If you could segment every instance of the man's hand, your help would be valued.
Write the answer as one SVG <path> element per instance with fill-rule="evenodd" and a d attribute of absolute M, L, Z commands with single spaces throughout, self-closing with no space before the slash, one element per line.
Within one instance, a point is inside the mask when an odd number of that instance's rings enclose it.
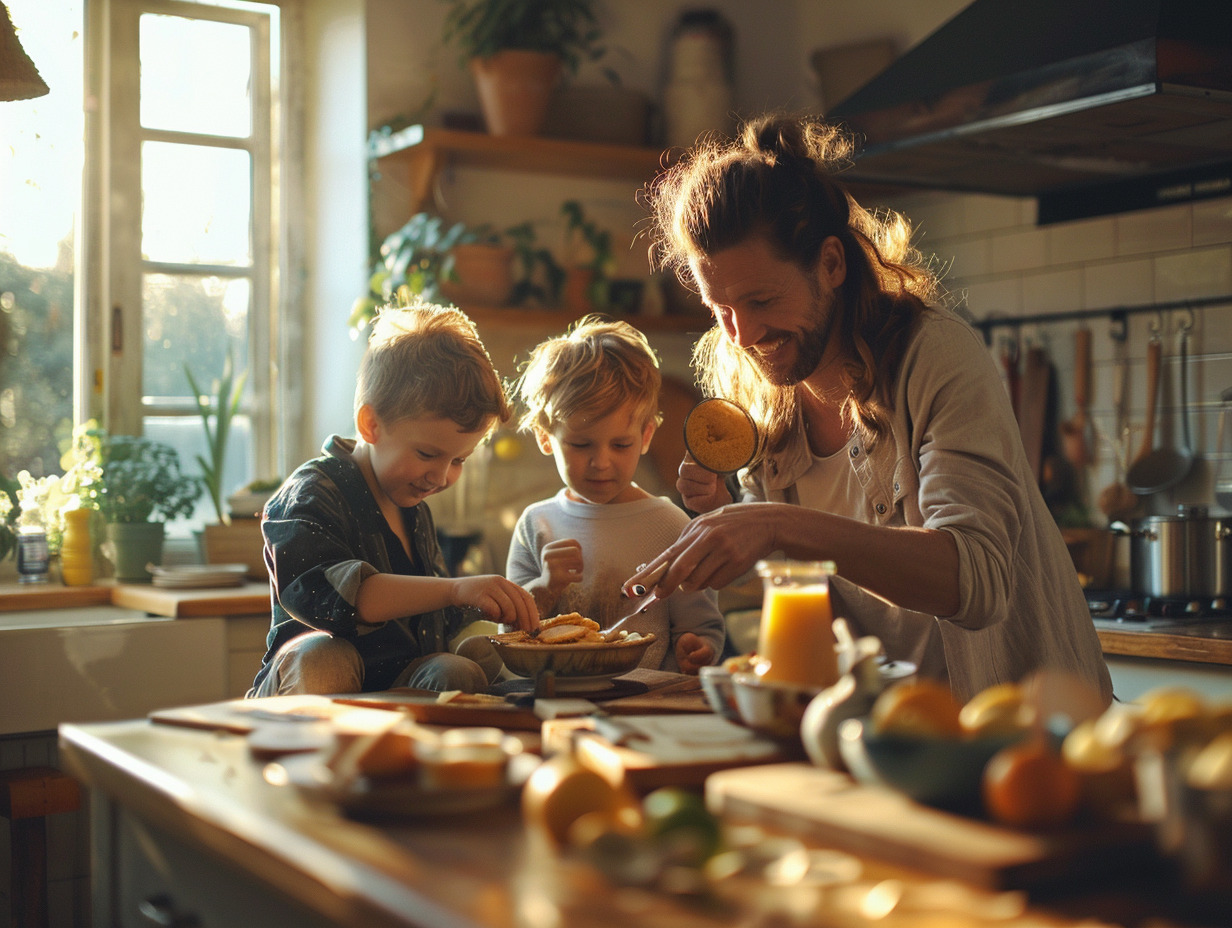
<path fill-rule="evenodd" d="M 676 486 L 681 495 L 684 506 L 693 512 L 706 513 L 732 502 L 732 498 L 723 480 L 716 474 L 701 467 L 687 454 L 679 466 Z"/>
<path fill-rule="evenodd" d="M 699 672 L 700 667 L 709 665 L 713 662 L 714 654 L 712 646 L 699 636 L 691 632 L 684 632 L 676 642 L 675 651 L 676 660 L 681 672 L 686 674 L 695 675 Z"/>

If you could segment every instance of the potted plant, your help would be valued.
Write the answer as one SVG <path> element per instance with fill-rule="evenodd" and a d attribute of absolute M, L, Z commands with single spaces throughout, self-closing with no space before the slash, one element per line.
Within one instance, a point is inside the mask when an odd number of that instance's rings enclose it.
<path fill-rule="evenodd" d="M 514 284 L 513 275 L 514 248 L 505 242 L 501 233 L 486 225 L 475 229 L 452 247 L 445 263 L 447 272 L 440 281 L 440 288 L 445 297 L 455 304 L 481 304 L 500 307 L 509 301 Z"/>
<path fill-rule="evenodd" d="M 232 421 L 239 409 L 243 391 L 247 380 L 247 370 L 235 376 L 232 353 L 228 348 L 221 376 L 212 384 L 213 396 L 203 393 L 189 366 L 185 363 L 184 370 L 198 408 L 205 434 L 208 457 L 198 454 L 197 461 L 202 471 L 202 480 L 221 524 L 229 524 L 230 516 L 223 508 L 222 474 Z M 211 417 L 215 422 L 211 428 Z"/>
<path fill-rule="evenodd" d="M 458 45 L 464 65 L 471 68 L 488 131 L 494 135 L 533 136 L 542 131 L 552 94 L 562 70 L 575 74 L 582 59 L 594 60 L 604 54 L 595 15 L 596 0 L 447 0 L 452 6 L 445 19 L 444 41 Z"/>
<path fill-rule="evenodd" d="M 451 256 L 456 245 L 478 239 L 479 233 L 460 221 L 447 226 L 441 217 L 421 211 L 383 240 L 369 280 L 369 293 L 355 301 L 348 324 L 356 335 L 373 319 L 381 306 L 392 303 L 402 305 L 409 304 L 416 295 L 429 302 L 441 302 L 445 300 L 441 285 L 443 280 L 455 276 Z"/>
<path fill-rule="evenodd" d="M 566 272 L 563 296 L 565 307 L 576 312 L 590 312 L 607 308 L 610 304 L 609 287 L 614 264 L 610 231 L 601 228 L 587 217 L 579 201 L 569 200 L 562 204 L 562 212 L 566 219 Z"/>
<path fill-rule="evenodd" d="M 536 233 L 532 221 L 527 221 L 505 230 L 505 238 L 512 243 L 515 264 L 514 285 L 509 302 L 516 306 L 531 304 L 541 306 L 553 306 L 558 303 L 566 272 L 556 261 L 549 249 L 538 243 Z"/>
<path fill-rule="evenodd" d="M 201 493 L 201 480 L 182 472 L 178 452 L 170 445 L 141 436 L 111 435 L 99 430 L 99 445 L 102 468 L 97 501 L 106 525 L 106 535 L 117 580 L 147 582 L 151 579 L 146 564 L 161 562 L 166 522 L 191 514 Z"/>

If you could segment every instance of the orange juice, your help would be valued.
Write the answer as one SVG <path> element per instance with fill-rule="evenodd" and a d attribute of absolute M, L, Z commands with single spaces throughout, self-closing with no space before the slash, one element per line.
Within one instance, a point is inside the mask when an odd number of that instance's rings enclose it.
<path fill-rule="evenodd" d="M 828 577 L 833 570 L 831 562 L 810 563 L 794 562 L 763 562 L 758 568 L 765 581 L 765 588 L 758 646 L 759 665 L 757 672 L 765 680 L 807 686 L 826 687 L 834 683 L 838 677 Z"/>

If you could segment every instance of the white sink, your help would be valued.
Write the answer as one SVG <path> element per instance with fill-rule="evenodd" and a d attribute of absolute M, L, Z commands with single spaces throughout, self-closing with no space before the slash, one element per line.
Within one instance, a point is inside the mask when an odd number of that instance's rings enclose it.
<path fill-rule="evenodd" d="M 138 610 L 109 606 L 0 612 L 0 734 L 53 730 L 62 722 L 87 722 L 142 717 L 154 709 L 220 700 L 226 695 L 226 631 L 224 618 L 178 619 L 150 616 Z"/>

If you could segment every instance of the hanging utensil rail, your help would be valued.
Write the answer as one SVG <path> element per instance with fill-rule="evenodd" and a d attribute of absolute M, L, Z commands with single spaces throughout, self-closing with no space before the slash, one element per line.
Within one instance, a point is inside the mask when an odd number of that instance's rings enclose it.
<path fill-rule="evenodd" d="M 1034 324 L 1048 324 L 1106 318 L 1124 324 L 1129 316 L 1145 313 L 1160 313 L 1173 310 L 1194 310 L 1210 306 L 1223 305 L 1232 306 L 1232 294 L 1222 296 L 1096 309 L 1009 316 L 991 316 L 973 321 L 972 325 L 983 332 L 986 343 L 992 345 L 992 330 L 1002 328 L 1017 328 Z"/>

